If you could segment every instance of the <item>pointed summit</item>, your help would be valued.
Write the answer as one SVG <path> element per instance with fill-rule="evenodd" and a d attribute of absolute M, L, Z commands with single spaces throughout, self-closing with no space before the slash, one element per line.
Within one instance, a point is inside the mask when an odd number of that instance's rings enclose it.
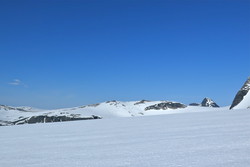
<path fill-rule="evenodd" d="M 201 106 L 206 107 L 219 107 L 212 99 L 205 97 L 207 98 L 204 98 L 201 104 Z"/>
<path fill-rule="evenodd" d="M 231 109 L 245 109 L 250 108 L 250 90 L 249 92 L 250 88 L 250 78 L 249 76 L 247 80 L 242 87 L 238 92 L 235 97 L 230 108 Z"/>

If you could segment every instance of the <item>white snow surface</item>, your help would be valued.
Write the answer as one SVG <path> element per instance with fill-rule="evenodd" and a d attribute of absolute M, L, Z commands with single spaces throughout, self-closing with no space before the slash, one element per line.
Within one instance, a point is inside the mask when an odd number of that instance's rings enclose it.
<path fill-rule="evenodd" d="M 79 121 L 64 122 L 40 124 L 29 124 L 14 126 L 4 126 L 0 127 L 0 166 L 3 167 L 42 167 L 46 166 L 53 167 L 119 167 L 209 167 L 249 167 L 250 161 L 250 110 L 229 110 L 225 108 L 208 112 L 187 112 L 176 111 L 180 114 L 171 114 L 143 117 L 115 118 L 97 120 Z M 189 106 L 187 110 L 193 110 Z M 203 108 L 198 106 L 198 110 Z"/>

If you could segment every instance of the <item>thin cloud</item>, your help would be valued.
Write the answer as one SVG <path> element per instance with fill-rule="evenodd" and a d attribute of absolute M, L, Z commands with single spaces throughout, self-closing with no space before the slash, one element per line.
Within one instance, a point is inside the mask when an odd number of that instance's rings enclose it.
<path fill-rule="evenodd" d="M 22 82 L 22 81 L 18 79 L 15 79 L 8 84 L 10 85 L 16 86 L 20 86 L 29 87 L 27 85 Z"/>
<path fill-rule="evenodd" d="M 16 85 L 15 86 L 21 85 L 22 82 L 18 79 L 14 79 L 13 81 L 8 84 L 12 85 Z"/>

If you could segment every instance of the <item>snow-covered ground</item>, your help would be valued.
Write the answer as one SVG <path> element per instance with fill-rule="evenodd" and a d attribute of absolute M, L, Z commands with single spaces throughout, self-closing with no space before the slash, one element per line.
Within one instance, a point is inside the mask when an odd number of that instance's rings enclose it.
<path fill-rule="evenodd" d="M 143 117 L 115 118 L 96 120 L 65 122 L 41 124 L 13 126 L 6 126 L 0 127 L 0 166 L 3 167 L 42 167 L 46 166 L 53 167 L 67 167 L 71 166 L 88 167 L 107 167 L 118 166 L 123 167 L 127 166 L 142 167 L 164 167 L 162 166 L 174 167 L 248 167 L 250 163 L 250 110 L 229 110 L 226 109 L 207 112 L 193 112 Z"/>

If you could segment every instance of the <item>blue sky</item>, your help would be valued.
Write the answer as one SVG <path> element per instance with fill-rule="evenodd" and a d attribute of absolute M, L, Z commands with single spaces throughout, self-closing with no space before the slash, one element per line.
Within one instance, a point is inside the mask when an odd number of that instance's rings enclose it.
<path fill-rule="evenodd" d="M 156 0 L 148 1 L 137 0 L 101 1 L 93 0 L 83 1 L 47 0 L 27 1 L 1 0 L 0 5 L 0 56 L 1 60 L 0 71 L 0 103 L 5 105 L 22 106 L 32 106 L 40 108 L 56 108 L 76 106 L 112 100 L 120 100 L 124 101 L 145 99 L 154 100 L 173 100 L 182 102 L 187 104 L 193 102 L 201 102 L 204 97 L 211 97 L 220 105 L 230 105 L 237 91 L 250 74 L 250 1 L 234 0 L 205 0 L 201 1 L 183 0 L 176 1 L 172 0 L 160 1 Z"/>

